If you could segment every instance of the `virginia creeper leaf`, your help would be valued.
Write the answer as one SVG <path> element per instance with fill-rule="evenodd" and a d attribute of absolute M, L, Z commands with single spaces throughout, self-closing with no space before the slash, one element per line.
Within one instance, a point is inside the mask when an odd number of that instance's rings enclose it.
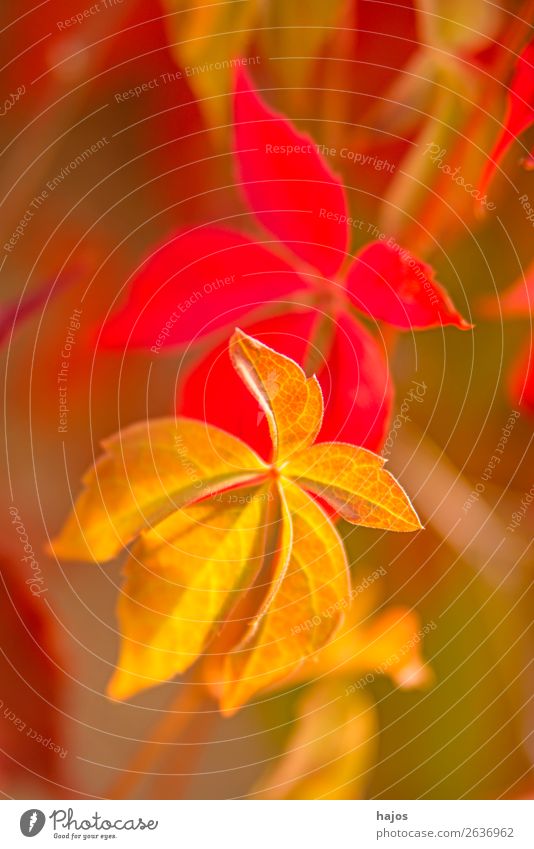
<path fill-rule="evenodd" d="M 228 341 L 224 340 L 198 361 L 178 387 L 176 414 L 204 420 L 233 434 L 245 441 L 262 457 L 268 462 L 272 454 L 272 445 L 267 418 L 256 397 L 252 395 L 236 371 L 228 354 Z M 247 325 L 246 330 L 247 334 L 260 341 L 304 367 L 308 345 L 317 318 L 312 311 L 297 310 Z M 232 398 L 232 403 L 228 403 L 228 398 Z"/>
<path fill-rule="evenodd" d="M 53 549 L 66 558 L 108 560 L 139 536 L 131 549 L 118 613 L 123 642 L 117 672 L 110 685 L 110 694 L 122 699 L 188 669 L 200 654 L 209 659 L 203 674 L 219 695 L 221 710 L 230 715 L 257 692 L 293 674 L 308 659 L 327 644 L 340 624 L 349 598 L 348 569 L 343 546 L 328 515 L 306 490 L 319 496 L 355 523 L 401 530 L 416 530 L 420 524 L 403 490 L 383 468 L 383 459 L 364 449 L 341 443 L 312 444 L 321 426 L 323 407 L 321 390 L 315 377 L 308 378 L 294 361 L 236 329 L 228 347 L 232 364 L 267 416 L 274 449 L 273 465 L 267 466 L 246 444 L 222 430 L 191 419 L 160 419 L 131 426 L 105 443 L 106 453 L 85 477 L 85 488 Z M 310 630 L 294 626 L 318 617 L 318 625 Z"/>
<path fill-rule="evenodd" d="M 247 333 L 297 363 L 310 374 L 309 361 L 315 356 L 316 375 L 324 395 L 325 412 L 318 438 L 322 441 L 342 440 L 376 450 L 382 446 L 391 413 L 393 390 L 384 353 L 375 338 L 352 316 L 341 313 L 334 318 L 331 338 L 321 348 L 325 357 L 318 357 L 319 346 L 316 337 L 323 316 L 320 311 L 298 309 L 247 326 Z M 248 443 L 263 457 L 268 459 L 273 451 L 267 420 L 256 399 L 249 393 L 232 366 L 227 354 L 227 343 L 223 342 L 210 351 L 189 373 L 179 388 L 176 410 L 177 414 L 205 420 L 234 434 Z M 228 397 L 233 397 L 234 403 L 227 403 Z"/>
<path fill-rule="evenodd" d="M 393 387 L 384 350 L 374 336 L 348 312 L 342 311 L 335 318 L 334 334 L 324 367 L 318 374 L 325 401 L 325 416 L 319 436 L 320 441 L 331 441 L 338 440 L 362 446 L 373 451 L 379 450 L 383 444 L 390 419 L 393 401 Z"/>
<path fill-rule="evenodd" d="M 420 522 L 406 494 L 390 473 L 383 469 L 385 459 L 365 449 L 338 442 L 316 444 L 299 453 L 293 455 L 283 468 L 283 474 L 299 483 L 303 487 L 324 499 L 341 515 L 351 523 L 397 531 L 413 531 L 421 528 Z"/>
<path fill-rule="evenodd" d="M 132 425 L 104 442 L 105 453 L 84 477 L 85 489 L 77 500 L 73 511 L 60 535 L 52 544 L 55 555 L 70 559 L 92 559 L 102 562 L 112 559 L 146 527 L 163 519 L 177 509 L 231 483 L 254 477 L 266 467 L 250 448 L 229 434 L 194 420 L 165 418 Z"/>
<path fill-rule="evenodd" d="M 224 714 L 230 715 L 257 692 L 293 674 L 306 657 L 314 654 L 330 640 L 343 619 L 342 604 L 349 596 L 349 575 L 343 545 L 329 519 L 319 506 L 296 485 L 286 480 L 281 482 L 281 494 L 286 506 L 286 520 L 292 526 L 292 545 L 288 568 L 268 611 L 253 634 L 226 657 L 220 707 Z M 319 625 L 309 630 L 294 628 L 318 614 L 321 618 Z M 324 616 L 324 611 L 334 608 L 333 616 Z"/>
<path fill-rule="evenodd" d="M 362 623 L 359 619 L 360 614 L 355 603 L 351 609 L 341 630 L 334 640 L 323 649 L 314 664 L 305 664 L 300 673 L 301 678 L 332 674 L 343 677 L 347 682 L 347 688 L 351 693 L 363 688 L 361 677 L 366 672 L 387 675 L 400 687 L 408 689 L 427 685 L 432 679 L 432 673 L 422 657 L 421 621 L 419 615 L 409 608 L 401 606 L 390 606 L 383 612 Z"/>
<path fill-rule="evenodd" d="M 246 74 L 241 70 L 237 77 L 235 101 L 235 143 L 240 175 L 249 204 L 259 221 L 291 249 L 294 253 L 327 276 L 335 273 L 343 262 L 348 239 L 347 228 L 342 222 L 347 220 L 346 201 L 342 185 L 318 153 L 310 136 L 297 132 L 285 118 L 268 108 L 259 97 Z"/>
<path fill-rule="evenodd" d="M 380 242 L 374 242 L 362 250 L 349 270 L 347 277 L 347 289 L 356 307 L 373 318 L 383 320 L 402 329 L 424 328 L 435 327 L 451 324 L 461 329 L 468 329 L 473 326 L 465 321 L 455 308 L 445 290 L 434 281 L 434 273 L 431 268 L 408 253 Z"/>
<path fill-rule="evenodd" d="M 268 550 L 267 522 L 270 491 L 264 486 L 218 494 L 174 513 L 154 528 L 142 533 L 132 550 L 126 566 L 126 580 L 120 597 L 118 611 L 123 643 L 117 671 L 107 691 L 116 698 L 125 698 L 140 690 L 163 682 L 188 668 L 209 643 L 267 560 L 274 559 L 279 566 L 274 570 L 283 573 L 287 564 L 289 541 L 273 550 Z"/>
<path fill-rule="evenodd" d="M 315 376 L 308 379 L 303 371 L 295 362 L 237 330 L 232 338 L 230 349 L 233 365 L 245 384 L 257 399 L 267 418 L 274 450 L 274 459 L 279 462 L 312 443 L 320 430 L 323 414 L 323 401 L 320 386 Z"/>
<path fill-rule="evenodd" d="M 261 307 L 267 299 L 284 298 L 296 290 L 306 288 L 306 283 L 291 266 L 260 243 L 236 232 L 216 227 L 202 227 L 191 231 L 180 231 L 168 237 L 148 256 L 130 281 L 126 302 L 107 319 L 100 333 L 99 344 L 108 348 L 127 347 L 152 349 L 154 353 L 198 338 L 230 324 L 235 325 L 241 316 Z"/>

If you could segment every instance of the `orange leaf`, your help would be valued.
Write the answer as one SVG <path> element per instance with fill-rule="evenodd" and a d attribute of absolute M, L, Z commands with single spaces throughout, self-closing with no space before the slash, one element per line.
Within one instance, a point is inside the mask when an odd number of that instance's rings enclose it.
<path fill-rule="evenodd" d="M 420 617 L 411 609 L 395 605 L 375 617 L 367 624 L 361 624 L 355 615 L 351 615 L 337 638 L 320 653 L 317 663 L 302 670 L 302 675 L 314 676 L 328 674 L 342 676 L 349 681 L 348 691 L 362 690 L 367 683 L 365 673 L 388 675 L 399 686 L 407 689 L 427 685 L 432 679 L 432 673 L 422 657 L 423 640 L 430 627 L 421 627 Z"/>
<path fill-rule="evenodd" d="M 283 474 L 293 479 L 302 486 L 325 500 L 348 521 L 355 524 L 398 531 L 414 531 L 422 527 L 407 495 L 391 474 L 383 469 L 385 459 L 365 449 L 347 444 L 334 442 L 317 444 L 293 456 L 283 468 Z"/>
<path fill-rule="evenodd" d="M 296 363 L 236 329 L 230 343 L 230 350 L 234 366 L 246 385 L 256 398 L 267 417 L 274 449 L 274 460 L 279 463 L 285 460 L 294 453 L 312 444 L 320 429 L 323 415 L 323 401 L 321 389 L 315 376 L 308 378 Z"/>
<path fill-rule="evenodd" d="M 266 466 L 249 447 L 236 438 L 216 428 L 194 420 L 167 418 L 138 423 L 127 428 L 103 443 L 106 452 L 84 478 L 85 489 L 77 500 L 73 511 L 61 533 L 51 545 L 55 554 L 66 559 L 93 560 L 104 562 L 113 558 L 145 528 L 160 521 L 179 508 L 221 488 L 257 476 Z"/>
<path fill-rule="evenodd" d="M 185 671 L 200 655 L 204 655 L 203 673 L 219 696 L 222 713 L 231 714 L 259 691 L 288 677 L 329 642 L 340 624 L 349 599 L 349 575 L 343 546 L 329 517 L 305 489 L 323 497 L 352 522 L 400 530 L 416 530 L 420 524 L 403 490 L 383 468 L 383 459 L 363 449 L 340 443 L 312 444 L 321 426 L 323 403 L 317 379 L 307 377 L 296 363 L 237 330 L 229 345 L 233 364 L 267 415 L 274 446 L 274 465 L 270 468 L 244 443 L 219 429 L 188 419 L 162 419 L 132 425 L 105 443 L 106 452 L 85 478 L 85 489 L 53 547 L 56 553 L 66 558 L 108 560 L 133 541 L 118 613 L 123 640 L 119 663 L 108 693 L 122 699 Z M 312 630 L 300 626 L 309 620 L 318 621 Z"/>
<path fill-rule="evenodd" d="M 267 529 L 271 491 L 265 486 L 260 488 L 242 489 L 236 494 L 225 492 L 176 512 L 154 528 L 144 532 L 132 550 L 126 566 L 126 578 L 119 602 L 118 615 L 123 642 L 117 670 L 107 690 L 115 698 L 125 698 L 142 689 L 162 683 L 187 669 L 206 648 L 233 611 L 243 592 L 247 591 L 268 560 L 274 559 L 282 573 L 287 563 L 287 552 L 277 544 L 274 550 L 269 547 Z"/>
<path fill-rule="evenodd" d="M 286 480 L 281 485 L 281 494 L 286 506 L 286 520 L 292 526 L 292 543 L 290 561 L 285 575 L 268 611 L 253 634 L 226 657 L 221 699 L 221 711 L 229 716 L 256 692 L 291 675 L 305 659 L 319 650 L 330 640 L 343 619 L 342 605 L 347 603 L 349 592 L 349 575 L 342 543 L 329 519 L 320 507 L 297 486 Z M 314 617 L 318 617 L 320 623 L 312 630 L 302 630 L 301 624 Z M 327 616 L 324 612 L 332 610 L 334 614 Z"/>

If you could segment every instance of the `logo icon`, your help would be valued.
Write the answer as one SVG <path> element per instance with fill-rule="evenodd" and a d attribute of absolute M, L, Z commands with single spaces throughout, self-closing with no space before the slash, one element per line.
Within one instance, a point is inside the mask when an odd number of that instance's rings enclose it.
<path fill-rule="evenodd" d="M 23 835 L 28 837 L 32 837 L 36 835 L 41 831 L 45 824 L 46 818 L 44 813 L 37 809 L 29 809 L 23 813 L 20 819 L 20 828 Z"/>

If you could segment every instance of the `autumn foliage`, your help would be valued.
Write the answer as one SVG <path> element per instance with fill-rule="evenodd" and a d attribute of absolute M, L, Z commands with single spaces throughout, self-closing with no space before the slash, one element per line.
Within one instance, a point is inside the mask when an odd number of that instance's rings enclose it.
<path fill-rule="evenodd" d="M 54 544 L 54 554 L 65 559 L 110 560 L 132 542 L 118 611 L 123 640 L 117 671 L 108 688 L 111 695 L 122 699 L 184 671 L 209 649 L 209 674 L 224 713 L 231 713 L 259 690 L 283 680 L 331 640 L 342 620 L 350 589 L 349 573 L 342 543 L 331 520 L 312 495 L 324 500 L 339 515 L 354 524 L 399 531 L 418 530 L 420 523 L 402 488 L 384 468 L 384 460 L 366 449 L 339 442 L 315 443 L 323 418 L 323 397 L 316 377 L 307 378 L 297 364 L 237 330 L 230 341 L 231 363 L 267 418 L 272 442 L 272 454 L 269 465 L 238 439 L 205 423 L 192 419 L 158 420 L 134 425 L 106 443 L 106 453 L 85 477 L 85 487 L 64 530 Z M 297 627 L 317 616 L 320 622 L 308 632 Z M 334 615 L 325 614 L 333 605 Z"/>
<path fill-rule="evenodd" d="M 531 1 L 330 0 L 316 3 L 190 0 L 62 0 L 0 9 L 1 228 L 0 344 L 3 358 L 3 538 L 0 563 L 0 788 L 6 797 L 342 799 L 532 797 L 530 712 L 532 467 L 534 242 L 534 50 Z"/>

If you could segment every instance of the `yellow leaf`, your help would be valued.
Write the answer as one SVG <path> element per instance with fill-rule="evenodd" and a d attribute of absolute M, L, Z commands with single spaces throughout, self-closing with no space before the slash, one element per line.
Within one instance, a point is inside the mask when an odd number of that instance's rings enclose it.
<path fill-rule="evenodd" d="M 428 630 L 421 626 L 420 617 L 411 609 L 401 606 L 395 606 L 371 619 L 368 624 L 361 624 L 354 616 L 350 616 L 335 640 L 325 647 L 319 655 L 315 664 L 302 669 L 301 678 L 332 674 L 346 678 L 348 693 L 363 689 L 370 680 L 365 676 L 370 672 L 371 680 L 376 675 L 387 675 L 398 685 L 406 689 L 428 685 L 432 679 L 432 674 L 422 655 L 423 639 Z"/>
<path fill-rule="evenodd" d="M 259 690 L 279 682 L 293 673 L 304 660 L 324 646 L 332 637 L 343 619 L 341 602 L 349 597 L 349 573 L 342 544 L 330 520 L 316 502 L 291 482 L 285 481 L 281 486 L 281 496 L 286 505 L 285 521 L 292 527 L 292 547 L 287 571 L 269 608 L 252 635 L 227 656 L 224 669 L 221 698 L 221 711 L 229 716 Z M 302 624 L 315 616 L 319 622 L 312 630 L 302 629 Z"/>
<path fill-rule="evenodd" d="M 229 716 L 259 691 L 292 675 L 333 638 L 350 600 L 349 574 L 343 546 L 330 519 L 305 488 L 325 498 L 354 523 L 411 531 L 420 525 L 403 490 L 382 467 L 384 460 L 363 449 L 335 443 L 312 446 L 321 425 L 323 405 L 319 384 L 292 361 L 237 330 L 229 345 L 234 366 L 267 415 L 275 450 L 275 464 L 268 466 L 240 440 L 214 427 L 189 419 L 162 419 L 135 424 L 105 442 L 105 453 L 84 479 L 85 487 L 52 549 L 65 558 L 107 561 L 132 542 L 118 614 L 123 641 L 117 671 L 109 687 L 110 694 L 120 699 L 176 676 L 203 654 L 202 675 L 219 697 L 222 712 Z"/>
<path fill-rule="evenodd" d="M 265 471 L 265 465 L 250 448 L 236 438 L 216 428 L 194 420 L 168 418 L 147 421 L 130 426 L 103 443 L 106 452 L 84 478 L 85 489 L 77 500 L 72 513 L 52 547 L 55 555 L 67 559 L 94 560 L 104 562 L 114 557 L 145 528 L 158 522 L 177 509 L 225 486 L 252 478 Z"/>
<path fill-rule="evenodd" d="M 206 647 L 234 611 L 242 594 L 248 590 L 257 576 L 264 573 L 267 563 L 270 571 L 283 573 L 287 564 L 287 551 L 277 543 L 274 549 L 270 543 L 268 522 L 273 494 L 269 486 L 222 493 L 177 511 L 154 528 L 143 533 L 133 548 L 126 566 L 125 582 L 118 605 L 119 624 L 123 638 L 120 658 L 108 691 L 116 698 L 126 698 L 139 690 L 159 684 L 186 670 Z"/>
<path fill-rule="evenodd" d="M 419 520 L 406 494 L 390 473 L 383 469 L 384 459 L 365 449 L 347 444 L 334 442 L 316 444 L 292 456 L 282 470 L 284 475 L 293 479 L 301 486 L 324 499 L 349 522 L 360 525 L 398 531 L 413 531 L 422 528 Z"/>
<path fill-rule="evenodd" d="M 283 755 L 255 786 L 254 798 L 299 800 L 314 799 L 346 800 L 364 798 L 378 744 L 378 721 L 373 703 L 362 693 L 346 694 L 336 681 L 325 681 L 310 688 L 299 702 L 297 719 Z"/>
<path fill-rule="evenodd" d="M 312 444 L 321 428 L 323 412 L 323 401 L 321 389 L 315 376 L 308 378 L 300 367 L 293 361 L 236 329 L 230 343 L 230 351 L 234 367 L 259 403 L 267 418 L 274 449 L 273 460 L 279 464 L 296 452 Z"/>

